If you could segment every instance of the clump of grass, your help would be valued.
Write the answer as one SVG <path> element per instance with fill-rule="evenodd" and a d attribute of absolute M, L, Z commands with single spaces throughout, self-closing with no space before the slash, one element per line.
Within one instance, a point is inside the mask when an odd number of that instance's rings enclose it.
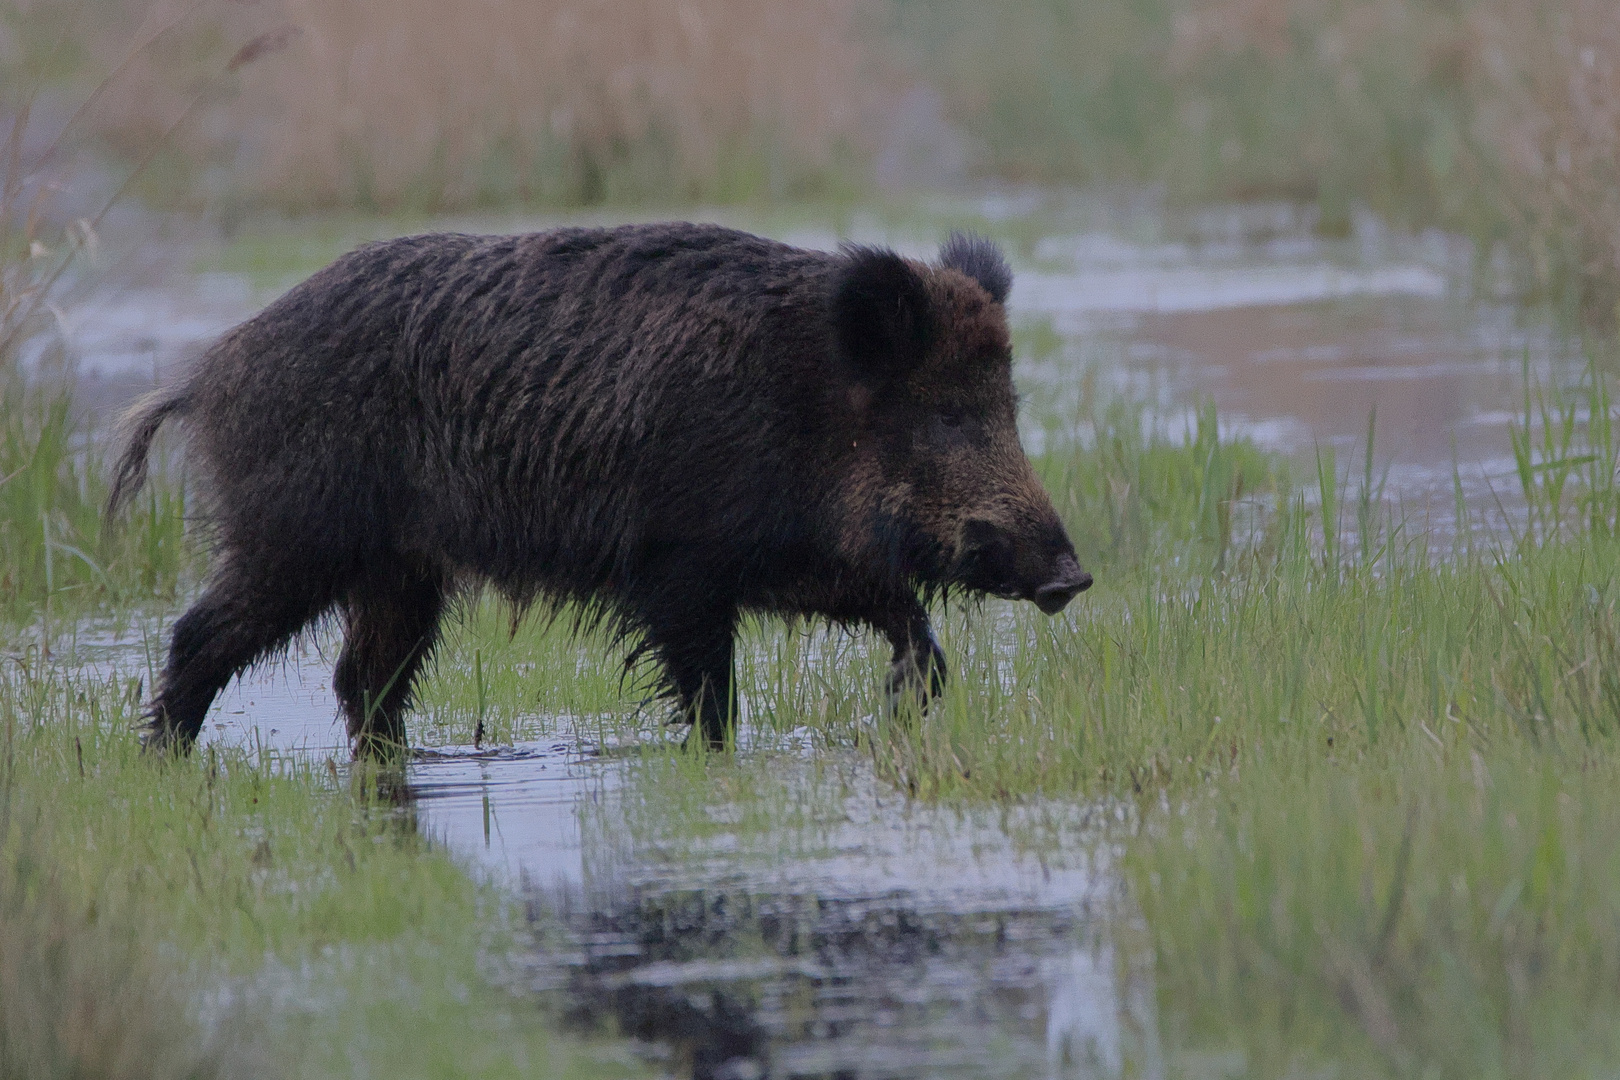
<path fill-rule="evenodd" d="M 8 379 L 0 413 L 0 617 L 19 624 L 38 618 L 48 639 L 51 627 L 86 613 L 142 603 L 172 601 L 197 564 L 197 553 L 184 536 L 186 502 L 183 485 L 160 477 L 125 518 L 112 523 L 103 518 L 106 488 L 101 452 L 107 439 L 73 410 L 70 391 L 59 385 L 27 383 L 15 374 Z"/>
<path fill-rule="evenodd" d="M 1036 461 L 1037 471 L 1085 558 L 1110 573 L 1122 571 L 1168 555 L 1220 569 L 1236 546 L 1255 539 L 1244 531 L 1258 524 L 1261 514 L 1289 496 L 1293 488 L 1285 465 L 1244 439 L 1223 438 L 1214 404 L 1205 402 L 1182 433 L 1163 432 L 1149 424 L 1144 410 L 1120 401 L 1091 408 L 1080 427 L 1090 433 L 1084 446 L 1040 455 Z"/>
<path fill-rule="evenodd" d="M 165 970 L 143 949 L 136 930 L 115 913 L 64 896 L 54 880 L 47 842 L 13 834 L 8 824 L 0 850 L 0 1072 L 7 1076 L 95 1080 L 171 1077 L 196 1080 L 224 1074 L 221 1061 L 199 1029 L 174 971 Z"/>
<path fill-rule="evenodd" d="M 121 674 L 103 677 L 69 671 L 36 656 L 0 666 L 0 727 L 6 738 L 5 820 L 0 826 L 0 1040 L 8 1060 L 61 1069 L 17 1074 L 66 1076 L 351 1075 L 356 1071 L 403 1076 L 618 1076 L 635 1070 L 561 1037 L 537 1009 L 490 987 L 483 965 L 517 947 L 521 914 L 418 833 L 408 809 L 378 798 L 378 777 L 343 773 L 336 766 L 224 748 L 168 764 L 141 753 L 135 735 L 141 680 Z"/>
<path fill-rule="evenodd" d="M 1280 1076 L 1336 1067 L 1365 1075 L 1461 1077 L 1601 1075 L 1620 1058 L 1620 942 L 1616 936 L 1620 864 L 1611 845 L 1617 810 L 1613 752 L 1470 746 L 1452 727 L 1377 764 L 1345 759 L 1242 766 L 1171 813 L 1154 814 L 1126 848 L 1125 866 L 1144 931 L 1136 942 L 1154 957 L 1163 1033 L 1189 1077 L 1210 1054 L 1231 1055 L 1227 1075 Z"/>

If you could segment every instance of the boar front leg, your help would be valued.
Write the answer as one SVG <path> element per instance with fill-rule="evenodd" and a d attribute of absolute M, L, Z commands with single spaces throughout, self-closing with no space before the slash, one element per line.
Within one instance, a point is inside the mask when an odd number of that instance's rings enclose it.
<path fill-rule="evenodd" d="M 947 675 L 946 662 L 926 611 L 914 597 L 910 603 L 892 614 L 879 627 L 893 645 L 894 653 L 886 684 L 888 707 L 891 714 L 897 714 L 911 701 L 925 712 L 931 700 L 943 693 Z"/>
<path fill-rule="evenodd" d="M 661 621 L 649 630 L 649 642 L 664 668 L 668 687 L 673 690 L 684 718 L 693 724 L 687 740 L 700 739 L 711 749 L 722 750 L 733 736 L 739 704 L 733 677 L 733 643 L 736 616 L 734 611 L 687 610 L 681 618 Z"/>

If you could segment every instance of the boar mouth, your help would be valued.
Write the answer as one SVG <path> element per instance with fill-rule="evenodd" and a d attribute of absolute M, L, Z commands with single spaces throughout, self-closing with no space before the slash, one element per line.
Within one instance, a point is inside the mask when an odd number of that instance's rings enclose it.
<path fill-rule="evenodd" d="M 990 523 L 974 520 L 966 524 L 952 577 L 968 589 L 993 595 L 1005 599 L 1023 599 L 1026 591 L 1016 583 L 1014 547 L 1010 540 Z"/>
<path fill-rule="evenodd" d="M 1046 564 L 1043 569 L 1020 571 L 1018 545 L 1001 531 L 980 522 L 969 522 L 954 577 L 967 588 L 1006 599 L 1031 601 L 1049 616 L 1061 612 L 1074 597 L 1092 586 L 1092 576 L 1081 567 L 1064 540 L 1060 548 L 1039 561 Z"/>
<path fill-rule="evenodd" d="M 953 576 L 962 586 L 1009 601 L 1030 601 L 1047 615 L 1057 615 L 1077 596 L 1092 587 L 1092 575 L 1086 572 L 1069 548 L 1068 537 L 1049 538 L 1041 546 L 1048 550 L 1037 558 L 1040 567 L 1029 567 L 1031 552 L 1025 549 L 1021 560 L 1021 544 L 987 521 L 975 520 L 967 523 Z"/>

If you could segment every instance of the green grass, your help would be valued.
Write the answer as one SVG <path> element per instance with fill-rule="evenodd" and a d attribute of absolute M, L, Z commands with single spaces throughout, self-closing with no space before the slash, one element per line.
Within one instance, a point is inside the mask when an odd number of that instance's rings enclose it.
<path fill-rule="evenodd" d="M 1285 762 L 1239 753 L 1208 790 L 1174 796 L 1178 809 L 1144 816 L 1143 832 L 1127 844 L 1126 869 L 1143 924 L 1137 943 L 1154 955 L 1163 1033 L 1187 1064 L 1180 1075 L 1201 1075 L 1190 1063 L 1224 1051 L 1242 1063 L 1227 1075 L 1282 1076 L 1338 1066 L 1356 1076 L 1518 1077 L 1611 1075 L 1618 1057 L 1620 955 L 1613 751 L 1486 745 L 1460 719 L 1373 761 L 1297 754 Z"/>
<path fill-rule="evenodd" d="M 0 669 L 0 723 L 5 772 L 0 780 L 0 980 L 0 1060 L 7 1075 L 54 1076 L 172 1075 L 617 1076 L 635 1072 L 604 1050 L 561 1037 L 534 1003 L 491 988 L 480 960 L 521 944 L 521 917 L 501 890 L 476 883 L 447 853 L 420 837 L 411 816 L 375 798 L 376 782 L 330 766 L 224 750 L 169 764 L 141 754 L 133 733 L 139 690 L 136 680 L 78 675 L 44 661 L 12 657 Z M 91 1038 L 75 1026 L 74 1017 L 91 1017 Z"/>
<path fill-rule="evenodd" d="M 37 619 L 48 638 L 52 624 L 87 613 L 144 604 L 173 602 L 189 573 L 197 568 L 196 553 L 185 541 L 185 494 L 183 488 L 159 475 L 156 482 L 142 491 L 121 520 L 109 523 L 102 514 L 107 489 L 105 464 L 106 432 L 95 433 L 73 410 L 70 391 L 59 384 L 32 382 L 0 366 L 0 390 L 6 401 L 0 412 L 0 621 L 16 625 Z"/>

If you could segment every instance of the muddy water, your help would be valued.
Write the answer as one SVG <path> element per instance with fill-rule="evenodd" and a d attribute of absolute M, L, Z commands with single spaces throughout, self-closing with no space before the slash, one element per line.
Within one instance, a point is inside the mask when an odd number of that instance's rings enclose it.
<path fill-rule="evenodd" d="M 1150 982 L 1103 938 L 1100 910 L 1113 899 L 1104 808 L 1038 805 L 990 815 L 915 805 L 895 794 L 857 757 L 784 745 L 752 746 L 733 767 L 760 780 L 694 811 L 662 805 L 657 760 L 578 738 L 561 719 L 554 740 L 481 752 L 455 746 L 422 753 L 409 770 L 421 827 L 523 896 L 535 914 L 536 949 L 499 976 L 540 994 L 579 1023 L 613 1022 L 674 1073 L 710 1077 L 1116 1076 L 1160 1074 Z M 1028 440 L 1086 437 L 1075 411 L 1084 374 L 1149 407 L 1151 419 L 1172 435 L 1201 401 L 1213 399 L 1228 430 L 1302 459 L 1324 446 L 1352 453 L 1377 409 L 1379 460 L 1389 495 L 1426 514 L 1450 514 L 1454 468 L 1477 507 L 1508 497 L 1507 433 L 1526 363 L 1542 378 L 1569 379 L 1575 366 L 1549 335 L 1525 329 L 1504 306 L 1464 302 L 1472 262 L 1451 240 L 1392 238 L 1368 222 L 1348 241 L 1315 240 L 1291 210 L 1124 220 L 1117 229 L 1058 220 L 1020 252 L 1013 316 L 1039 345 L 1018 358 L 1031 413 Z M 182 365 L 208 338 L 262 304 L 276 289 L 233 276 L 168 274 L 84 303 L 66 313 L 88 399 L 107 409 Z M 204 737 L 281 753 L 344 755 L 330 684 L 330 643 L 305 643 L 285 665 L 240 679 L 213 708 Z M 84 662 L 145 670 L 144 646 L 85 641 Z M 852 235 L 927 254 L 916 237 L 856 219 Z M 792 241 L 832 247 L 833 233 L 778 230 Z"/>

